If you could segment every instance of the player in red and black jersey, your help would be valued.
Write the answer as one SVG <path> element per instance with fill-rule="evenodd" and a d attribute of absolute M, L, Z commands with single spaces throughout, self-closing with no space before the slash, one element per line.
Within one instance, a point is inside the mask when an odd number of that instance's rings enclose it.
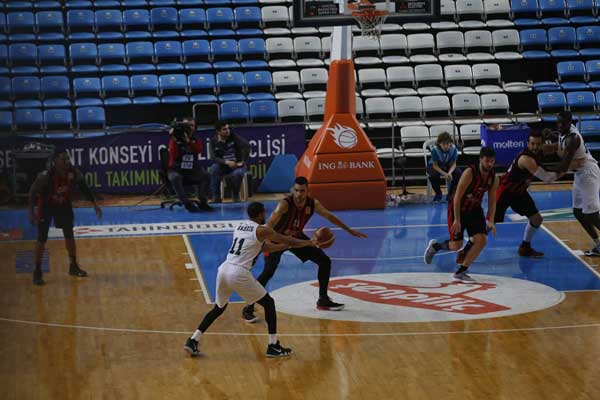
<path fill-rule="evenodd" d="M 494 171 L 495 154 L 494 150 L 488 147 L 483 147 L 480 152 L 479 163 L 464 170 L 459 181 L 455 194 L 448 205 L 448 227 L 451 238 L 439 244 L 434 238 L 429 243 L 424 255 L 425 263 L 430 264 L 435 254 L 440 250 L 459 250 L 463 244 L 463 232 L 465 228 L 473 243 L 466 253 L 464 261 L 458 268 L 454 275 L 454 280 L 465 283 L 472 283 L 476 281 L 467 274 L 468 268 L 484 248 L 487 242 L 487 232 L 491 231 L 495 235 L 494 217 L 496 206 L 496 192 L 499 180 Z M 486 218 L 483 212 L 482 203 L 483 195 L 488 192 L 488 213 Z"/>
<path fill-rule="evenodd" d="M 546 182 L 551 182 L 561 177 L 563 173 L 547 171 L 538 164 L 542 151 L 542 135 L 538 132 L 532 132 L 529 137 L 527 148 L 520 153 L 514 160 L 507 173 L 502 176 L 496 195 L 497 203 L 495 218 L 496 223 L 503 222 L 506 211 L 510 206 L 517 214 L 528 217 L 529 222 L 526 227 L 523 239 L 518 250 L 519 255 L 525 257 L 542 257 L 543 253 L 534 250 L 531 246 L 531 241 L 534 235 L 542 224 L 543 219 L 527 189 L 528 189 L 534 176 Z"/>
<path fill-rule="evenodd" d="M 65 151 L 57 151 L 50 159 L 49 168 L 37 177 L 29 191 L 29 223 L 38 225 L 38 235 L 35 253 L 35 267 L 33 275 L 33 283 L 37 285 L 45 284 L 42 276 L 41 263 L 50 226 L 53 220 L 56 228 L 62 228 L 65 241 L 65 245 L 69 255 L 70 262 L 69 275 L 84 277 L 88 274 L 78 266 L 76 259 L 76 248 L 73 229 L 74 219 L 71 197 L 73 185 L 78 185 L 82 193 L 92 202 L 98 219 L 102 216 L 102 211 L 96 202 L 93 194 L 87 185 L 81 173 L 71 164 L 69 156 Z M 37 206 L 37 217 L 34 213 L 34 206 Z"/>
<path fill-rule="evenodd" d="M 309 196 L 308 182 L 305 177 L 297 177 L 294 182 L 293 194 L 281 200 L 269 218 L 267 225 L 279 233 L 301 239 L 308 239 L 303 230 L 306 224 L 315 212 L 316 213 L 355 237 L 366 238 L 367 235 L 349 227 L 336 216 L 328 210 L 316 199 Z M 314 246 L 288 249 L 303 262 L 310 260 L 318 265 L 319 297 L 316 308 L 323 310 L 340 310 L 344 308 L 343 304 L 333 302 L 328 296 L 328 286 L 331 270 L 331 260 L 322 249 Z M 264 287 L 273 276 L 278 266 L 284 250 L 270 253 L 265 255 L 265 267 L 257 279 Z M 258 319 L 254 316 L 254 308 L 251 304 L 243 308 L 243 318 L 248 322 L 254 322 Z"/>

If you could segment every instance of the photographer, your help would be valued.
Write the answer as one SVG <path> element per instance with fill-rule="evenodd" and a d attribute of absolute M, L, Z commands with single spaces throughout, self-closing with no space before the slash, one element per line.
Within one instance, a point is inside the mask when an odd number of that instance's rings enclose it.
<path fill-rule="evenodd" d="M 203 168 L 196 166 L 197 155 L 202 151 L 202 145 L 201 141 L 197 141 L 195 137 L 196 124 L 192 117 L 186 117 L 181 121 L 175 121 L 172 125 L 170 132 L 169 149 L 169 161 L 168 178 L 177 195 L 186 208 L 189 212 L 210 211 L 214 209 L 208 205 L 206 195 L 210 177 Z M 183 185 L 192 185 L 196 187 L 196 195 L 200 202 L 199 206 L 194 205 L 189 199 Z"/>
<path fill-rule="evenodd" d="M 230 178 L 232 187 L 231 189 L 234 202 L 240 202 L 240 189 L 241 183 L 247 171 L 246 162 L 249 156 L 250 150 L 250 145 L 244 138 L 232 132 L 228 124 L 223 121 L 218 121 L 215 125 L 216 135 L 210 140 L 210 157 L 215 163 L 210 167 L 211 183 L 211 187 L 214 203 L 219 203 L 222 201 L 220 188 L 221 180 L 226 177 Z"/>

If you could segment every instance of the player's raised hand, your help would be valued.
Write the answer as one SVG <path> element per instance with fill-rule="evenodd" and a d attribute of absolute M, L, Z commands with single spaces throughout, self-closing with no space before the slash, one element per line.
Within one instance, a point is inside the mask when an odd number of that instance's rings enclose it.
<path fill-rule="evenodd" d="M 351 235 L 360 238 L 366 238 L 369 237 L 365 234 L 361 232 L 351 229 L 349 229 L 348 232 Z"/>

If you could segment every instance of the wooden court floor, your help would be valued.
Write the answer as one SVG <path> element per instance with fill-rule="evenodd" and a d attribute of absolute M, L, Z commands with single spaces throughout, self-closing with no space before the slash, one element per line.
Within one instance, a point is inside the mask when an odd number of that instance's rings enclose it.
<path fill-rule="evenodd" d="M 52 271 L 44 287 L 33 287 L 29 274 L 14 273 L 15 253 L 19 250 L 32 250 L 33 242 L 0 244 L 0 399 L 405 399 L 600 399 L 598 364 L 600 357 L 600 292 L 568 292 L 564 301 L 553 308 L 515 316 L 478 320 L 430 323 L 366 323 L 309 319 L 281 313 L 277 316 L 282 343 L 293 348 L 296 353 L 288 360 L 265 359 L 266 324 L 249 325 L 240 320 L 241 304 L 232 304 L 201 342 L 203 356 L 193 359 L 183 355 L 182 343 L 210 307 L 202 299 L 194 272 L 183 267 L 189 260 L 182 236 L 79 239 L 78 247 L 81 266 L 91 274 L 86 280 L 67 276 L 68 261 L 62 241 L 49 241 Z M 577 223 L 546 223 L 548 228 L 573 248 L 589 248 L 589 241 Z M 592 265 L 598 259 L 586 259 Z"/>

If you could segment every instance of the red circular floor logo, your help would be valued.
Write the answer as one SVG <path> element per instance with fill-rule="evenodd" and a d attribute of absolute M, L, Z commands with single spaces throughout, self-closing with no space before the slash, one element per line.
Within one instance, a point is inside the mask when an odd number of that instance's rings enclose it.
<path fill-rule="evenodd" d="M 329 286 L 329 294 L 334 301 L 345 303 L 347 307 L 342 311 L 316 311 L 315 303 L 318 296 L 318 282 L 314 281 L 298 283 L 275 290 L 271 295 L 275 298 L 278 311 L 306 317 L 340 320 L 372 322 L 419 322 L 475 319 L 497 317 L 526 313 L 551 307 L 561 302 L 565 298 L 563 293 L 545 285 L 524 280 L 497 276 L 471 274 L 478 282 L 474 284 L 453 283 L 450 273 L 392 273 L 388 274 L 359 275 L 331 278 Z"/>

